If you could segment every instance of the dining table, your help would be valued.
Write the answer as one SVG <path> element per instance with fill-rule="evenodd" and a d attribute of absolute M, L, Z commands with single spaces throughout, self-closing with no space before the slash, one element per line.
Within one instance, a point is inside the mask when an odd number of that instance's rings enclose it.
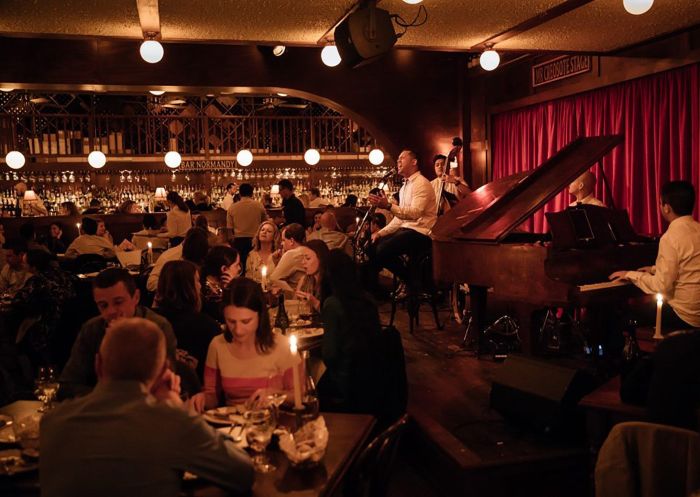
<path fill-rule="evenodd" d="M 339 491 L 358 456 L 366 445 L 375 425 L 375 418 L 369 415 L 322 412 L 329 434 L 328 445 L 324 456 L 316 467 L 302 469 L 294 468 L 280 449 L 275 446 L 268 448 L 267 455 L 277 469 L 269 473 L 256 473 L 252 491 L 249 495 L 256 497 L 330 497 Z M 23 497 L 34 497 L 40 494 L 38 467 L 34 467 L 28 470 L 9 475 L 0 473 L 0 495 Z M 229 492 L 203 479 L 195 478 L 183 481 L 181 495 L 191 497 L 221 497 L 230 495 Z M 35 413 L 41 403 L 34 401 L 18 401 L 0 408 L 0 414 L 12 416 L 16 421 Z"/>

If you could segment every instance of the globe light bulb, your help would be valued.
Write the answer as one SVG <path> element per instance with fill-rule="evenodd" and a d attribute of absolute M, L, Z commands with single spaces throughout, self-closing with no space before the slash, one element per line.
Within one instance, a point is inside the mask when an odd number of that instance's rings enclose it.
<path fill-rule="evenodd" d="M 5 157 L 6 165 L 12 169 L 21 169 L 24 165 L 26 161 L 24 156 L 21 152 L 17 151 L 10 151 Z"/>
<path fill-rule="evenodd" d="M 654 0 L 623 0 L 623 6 L 627 12 L 633 15 L 641 15 L 649 11 L 653 4 Z"/>
<path fill-rule="evenodd" d="M 282 45 L 276 45 L 278 46 L 274 46 L 272 51 L 273 55 L 277 56 L 278 57 L 284 54 L 286 50 L 286 46 Z"/>
<path fill-rule="evenodd" d="M 236 159 L 239 165 L 246 167 L 250 165 L 253 161 L 253 154 L 249 151 L 251 150 L 243 149 L 237 153 Z"/>
<path fill-rule="evenodd" d="M 381 164 L 384 160 L 384 153 L 379 149 L 374 149 L 370 151 L 369 156 L 369 161 L 371 164 L 376 166 Z"/>
<path fill-rule="evenodd" d="M 140 49 L 140 54 L 144 61 L 151 63 L 157 63 L 162 60 L 164 54 L 164 50 L 162 46 L 158 41 L 154 40 L 146 40 L 141 44 Z"/>
<path fill-rule="evenodd" d="M 88 156 L 88 162 L 91 167 L 98 169 L 102 168 L 106 163 L 106 157 L 104 153 L 100 151 L 92 151 Z"/>
<path fill-rule="evenodd" d="M 170 151 L 165 154 L 164 160 L 167 167 L 174 169 L 180 166 L 182 160 L 181 156 L 178 152 L 174 151 Z"/>
<path fill-rule="evenodd" d="M 149 90 L 149 94 L 150 93 L 155 96 L 160 96 L 166 93 L 165 92 L 164 90 Z"/>
<path fill-rule="evenodd" d="M 496 51 L 491 49 L 488 49 L 481 54 L 479 61 L 482 68 L 487 71 L 491 71 L 497 68 L 500 62 L 500 57 Z"/>
<path fill-rule="evenodd" d="M 330 67 L 334 67 L 340 64 L 341 60 L 342 60 L 340 55 L 336 46 L 332 45 L 328 45 L 323 48 L 321 53 L 321 57 L 322 61 L 326 66 Z"/>
<path fill-rule="evenodd" d="M 318 150 L 311 148 L 306 151 L 304 155 L 304 161 L 309 165 L 317 165 L 320 160 L 320 154 Z"/>

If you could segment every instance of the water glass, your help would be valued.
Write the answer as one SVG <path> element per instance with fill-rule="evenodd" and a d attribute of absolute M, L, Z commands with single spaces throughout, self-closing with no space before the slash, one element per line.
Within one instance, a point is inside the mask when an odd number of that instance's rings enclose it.
<path fill-rule="evenodd" d="M 249 446 L 254 453 L 253 459 L 253 463 L 255 471 L 261 473 L 266 473 L 274 471 L 276 467 L 272 465 L 264 453 L 270 441 L 275 427 L 273 421 L 271 413 L 269 409 L 259 409 L 245 412 L 244 417 L 246 424 L 246 439 Z"/>
<path fill-rule="evenodd" d="M 54 368 L 50 366 L 45 366 L 39 368 L 35 383 L 36 387 L 35 394 L 42 403 L 42 405 L 38 411 L 41 412 L 45 412 L 51 409 L 59 388 L 59 385 Z"/>

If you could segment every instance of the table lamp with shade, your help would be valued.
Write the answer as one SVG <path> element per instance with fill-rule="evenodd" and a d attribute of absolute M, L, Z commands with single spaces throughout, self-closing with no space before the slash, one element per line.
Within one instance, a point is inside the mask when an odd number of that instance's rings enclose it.
<path fill-rule="evenodd" d="M 39 201 L 38 197 L 34 191 L 29 189 L 24 192 L 23 201 L 24 205 L 29 208 L 27 210 L 31 213 L 28 215 L 35 215 L 34 209 L 32 207 L 36 205 Z"/>
<path fill-rule="evenodd" d="M 160 202 L 165 202 L 166 200 L 167 195 L 164 187 L 157 187 L 155 192 L 154 199 L 155 201 Z"/>

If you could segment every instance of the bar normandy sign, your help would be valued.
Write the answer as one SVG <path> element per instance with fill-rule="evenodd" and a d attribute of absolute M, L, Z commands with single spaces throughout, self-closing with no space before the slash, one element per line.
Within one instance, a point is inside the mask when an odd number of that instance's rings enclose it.
<path fill-rule="evenodd" d="M 591 56 L 587 55 L 566 55 L 532 66 L 532 87 L 538 87 L 556 81 L 591 71 L 592 65 Z"/>

